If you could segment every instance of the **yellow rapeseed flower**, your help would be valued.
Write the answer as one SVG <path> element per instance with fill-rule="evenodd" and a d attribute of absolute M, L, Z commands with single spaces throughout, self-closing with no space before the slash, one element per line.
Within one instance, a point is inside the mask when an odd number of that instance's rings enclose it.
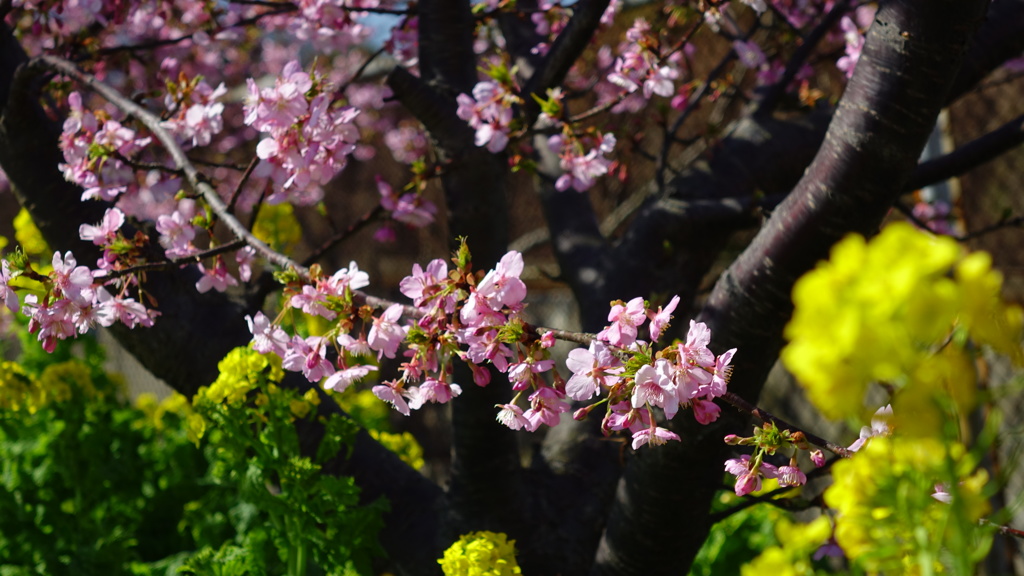
<path fill-rule="evenodd" d="M 445 576 L 510 576 L 522 573 L 515 559 L 514 540 L 508 542 L 506 534 L 481 531 L 464 535 L 444 552 L 444 557 L 438 561 Z"/>

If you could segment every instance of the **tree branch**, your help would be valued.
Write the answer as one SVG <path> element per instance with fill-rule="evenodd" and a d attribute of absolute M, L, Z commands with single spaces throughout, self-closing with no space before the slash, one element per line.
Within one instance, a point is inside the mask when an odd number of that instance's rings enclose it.
<path fill-rule="evenodd" d="M 1024 114 L 1008 122 L 1002 126 L 940 157 L 919 164 L 912 174 L 904 189 L 911 191 L 961 175 L 992 160 L 1024 143 Z"/>
<path fill-rule="evenodd" d="M 744 397 L 757 397 L 782 344 L 782 329 L 791 314 L 790 290 L 796 279 L 826 256 L 831 245 L 847 232 L 872 233 L 903 187 L 945 101 L 964 48 L 984 15 L 985 2 L 954 0 L 894 0 L 883 4 L 869 33 L 859 65 L 844 94 L 819 153 L 791 195 L 778 208 L 757 237 L 717 283 L 701 315 L 711 328 L 716 349 L 738 347 L 730 389 Z M 700 441 L 702 437 L 683 436 L 680 445 L 629 461 L 592 574 L 656 574 L 685 571 L 706 534 L 710 495 L 721 480 L 721 458 L 726 451 Z M 723 416 L 721 425 L 710 427 L 704 438 L 723 435 L 736 422 Z M 684 514 L 700 519 L 682 524 L 677 519 Z M 679 457 L 686 467 L 673 463 Z"/>
<path fill-rule="evenodd" d="M 565 76 L 590 42 L 600 23 L 601 18 L 609 4 L 609 0 L 579 0 L 574 6 L 574 12 L 566 26 L 552 44 L 543 61 L 527 83 L 522 92 L 524 101 L 523 109 L 527 127 L 532 125 L 541 110 L 532 96 L 546 97 L 546 90 L 560 85 Z"/>

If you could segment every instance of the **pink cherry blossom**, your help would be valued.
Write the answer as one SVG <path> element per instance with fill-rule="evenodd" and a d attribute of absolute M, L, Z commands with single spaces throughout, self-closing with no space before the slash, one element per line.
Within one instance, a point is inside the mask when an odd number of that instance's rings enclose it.
<path fill-rule="evenodd" d="M 522 409 L 514 404 L 497 405 L 501 409 L 496 416 L 497 421 L 502 424 L 513 430 L 519 430 L 525 428 L 530 429 L 531 423 L 525 417 Z"/>
<path fill-rule="evenodd" d="M 445 404 L 462 393 L 461 387 L 457 384 L 449 383 L 433 378 L 428 378 L 419 387 L 419 393 L 424 401 L 441 404 Z"/>
<path fill-rule="evenodd" d="M 806 476 L 798 467 L 791 465 L 786 465 L 784 466 L 780 466 L 777 471 L 777 480 L 780 487 L 799 486 L 806 484 L 807 480 Z"/>
<path fill-rule="evenodd" d="M 367 339 L 370 348 L 389 358 L 394 358 L 398 348 L 405 337 L 407 329 L 397 324 L 402 314 L 402 306 L 398 304 L 393 304 L 386 309 L 380 317 L 375 318 Z"/>
<path fill-rule="evenodd" d="M 306 314 L 321 316 L 329 320 L 333 320 L 337 315 L 335 312 L 327 308 L 327 295 L 316 287 L 308 285 L 304 285 L 301 292 L 293 295 L 289 300 L 289 305 L 294 308 L 299 308 Z"/>
<path fill-rule="evenodd" d="M 447 279 L 447 263 L 441 259 L 435 259 L 428 264 L 426 270 L 422 269 L 418 263 L 413 264 L 412 275 L 403 278 L 399 286 L 401 293 L 412 300 L 417 307 L 423 306 L 428 299 L 440 289 L 441 280 Z M 455 305 L 453 298 L 451 304 Z"/>
<path fill-rule="evenodd" d="M 524 417 L 529 423 L 528 430 L 535 431 L 542 423 L 552 427 L 559 425 L 560 420 L 560 414 L 571 410 L 570 406 L 564 401 L 564 395 L 549 387 L 541 387 L 530 396 L 531 408 L 524 413 Z"/>
<path fill-rule="evenodd" d="M 631 300 L 626 305 L 614 304 L 607 318 L 613 323 L 597 334 L 597 338 L 608 342 L 613 345 L 621 347 L 627 347 L 637 340 L 637 327 L 642 324 L 646 317 L 643 297 L 638 297 Z"/>
<path fill-rule="evenodd" d="M 893 415 L 893 411 L 891 405 L 887 405 L 878 409 L 872 418 L 870 427 L 866 426 L 861 428 L 858 440 L 848 447 L 848 450 L 855 452 L 862 448 L 869 439 L 878 436 L 890 436 L 892 433 L 889 423 L 892 419 Z"/>
<path fill-rule="evenodd" d="M 662 445 L 669 441 L 680 441 L 680 437 L 676 434 L 664 428 L 658 427 L 653 428 L 646 428 L 635 432 L 632 436 L 632 448 L 635 450 L 646 444 L 653 446 L 657 446 Z"/>
<path fill-rule="evenodd" d="M 386 381 L 379 385 L 372 387 L 372 393 L 380 399 L 390 404 L 400 413 L 406 416 L 410 415 L 410 406 L 406 399 L 411 393 L 404 388 L 400 381 Z"/>
<path fill-rule="evenodd" d="M 711 401 L 699 399 L 694 399 L 691 403 L 691 408 L 693 411 L 695 419 L 700 423 L 706 425 L 716 421 L 721 413 L 721 409 L 718 405 Z"/>
<path fill-rule="evenodd" d="M 358 365 L 340 369 L 326 379 L 323 383 L 324 390 L 333 390 L 339 393 L 343 392 L 353 383 L 365 377 L 372 371 L 376 371 L 378 367 L 367 365 Z"/>
<path fill-rule="evenodd" d="M 93 275 L 87 267 L 78 265 L 72 253 L 68 250 L 62 258 L 59 252 L 55 252 L 52 258 L 53 272 L 51 276 L 56 290 L 61 295 L 81 306 L 90 305 L 94 295 L 92 287 L 93 283 Z"/>
<path fill-rule="evenodd" d="M 86 241 L 90 241 L 99 246 L 104 246 L 112 242 L 115 237 L 117 232 L 125 222 L 125 216 L 123 212 L 116 207 L 107 209 L 101 222 L 95 226 L 82 224 L 79 229 L 79 235 L 82 240 Z"/>
<path fill-rule="evenodd" d="M 672 313 L 678 305 L 681 298 L 676 294 L 664 308 L 660 307 L 656 313 L 652 313 L 648 312 L 651 321 L 649 326 L 650 336 L 652 341 L 657 341 L 665 328 L 669 325 L 672 317 Z"/>
<path fill-rule="evenodd" d="M 621 361 L 610 353 L 606 345 L 595 339 L 590 345 L 589 349 L 575 349 L 570 352 L 566 361 L 566 366 L 574 373 L 565 386 L 566 394 L 571 398 L 578 401 L 585 401 L 596 395 L 600 394 L 602 387 L 610 387 L 619 381 L 619 375 L 623 370 Z"/>
<path fill-rule="evenodd" d="M 290 347 L 283 359 L 282 366 L 285 370 L 296 371 L 301 371 L 310 382 L 318 382 L 325 377 L 329 376 L 335 372 L 333 365 L 326 358 L 326 352 L 327 344 L 325 338 L 314 336 L 303 339 L 298 336 L 293 336 Z"/>
<path fill-rule="evenodd" d="M 281 327 L 274 324 L 261 312 L 257 312 L 255 317 L 246 316 L 246 321 L 253 336 L 253 349 L 262 354 L 272 352 L 283 358 L 287 352 L 290 340 L 287 334 Z"/>
<path fill-rule="evenodd" d="M 206 269 L 202 263 L 198 264 L 198 269 L 204 274 L 196 283 L 197 292 L 204 293 L 214 288 L 217 292 L 224 292 L 227 288 L 238 284 L 237 280 L 230 274 L 223 258 L 219 256 L 215 258 L 214 268 L 211 270 Z"/>
<path fill-rule="evenodd" d="M 667 360 L 659 359 L 655 365 L 644 365 L 637 372 L 635 378 L 635 384 L 631 401 L 633 408 L 638 409 L 642 408 L 648 404 L 662 408 L 665 412 L 667 418 L 671 419 L 678 410 L 679 402 L 676 392 L 676 386 L 670 374 L 670 364 Z"/>
<path fill-rule="evenodd" d="M 519 277 L 523 270 L 524 265 L 522 255 L 516 251 L 511 251 L 504 255 L 493 270 L 489 271 L 477 285 L 476 293 L 483 297 L 491 309 L 496 310 L 503 306 L 514 306 L 520 303 L 526 296 L 526 286 Z"/>
<path fill-rule="evenodd" d="M 13 277 L 8 263 L 5 259 L 0 262 L 0 290 L 0 299 L 2 299 L 5 306 L 12 312 L 17 313 L 20 309 L 19 300 L 14 288 L 9 285 Z"/>

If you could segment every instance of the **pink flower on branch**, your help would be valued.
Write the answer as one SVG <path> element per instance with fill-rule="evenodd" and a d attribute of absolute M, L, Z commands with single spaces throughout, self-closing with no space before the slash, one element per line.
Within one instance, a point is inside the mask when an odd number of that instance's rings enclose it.
<path fill-rule="evenodd" d="M 374 318 L 372 326 L 368 335 L 367 341 L 371 349 L 388 358 L 394 358 L 398 348 L 406 336 L 407 328 L 398 325 L 402 312 L 402 305 L 394 304 L 387 308 L 380 317 Z"/>
<path fill-rule="evenodd" d="M 652 428 L 647 428 L 635 432 L 632 436 L 632 448 L 635 450 L 646 444 L 653 446 L 660 446 L 670 441 L 680 441 L 680 437 L 673 432 L 661 427 L 656 427 Z"/>
<path fill-rule="evenodd" d="M 607 319 L 613 323 L 597 334 L 597 338 L 619 347 L 627 347 L 635 342 L 637 337 L 637 327 L 641 325 L 646 318 L 646 313 L 643 297 L 636 297 L 627 304 L 618 303 L 613 305 Z"/>

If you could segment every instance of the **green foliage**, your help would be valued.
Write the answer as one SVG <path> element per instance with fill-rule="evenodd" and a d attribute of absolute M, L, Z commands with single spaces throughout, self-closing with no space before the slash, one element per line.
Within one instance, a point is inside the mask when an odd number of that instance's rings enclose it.
<path fill-rule="evenodd" d="M 713 526 L 708 537 L 695 558 L 690 571 L 690 576 L 708 576 L 724 574 L 739 574 L 742 566 L 756 557 L 764 550 L 778 543 L 774 534 L 775 523 L 786 514 L 768 504 L 758 504 L 733 514 Z M 730 492 L 720 492 L 716 508 L 726 509 L 736 505 L 741 499 Z"/>
<path fill-rule="evenodd" d="M 7 375 L 17 366 L 34 393 L 16 407 L 7 401 L 0 417 L 0 571 L 21 574 L 150 574 L 151 570 L 133 571 L 132 563 L 151 562 L 194 545 L 175 529 L 183 518 L 183 503 L 199 495 L 205 464 L 200 453 L 188 444 L 185 434 L 171 422 L 159 430 L 147 415 L 117 399 L 118 385 L 88 361 L 64 360 L 35 371 L 12 363 L 4 367 Z M 9 387 L 7 378 L 0 387 L 0 397 L 26 393 L 26 389 Z"/>
<path fill-rule="evenodd" d="M 90 574 L 147 576 L 185 574 L 369 574 L 371 558 L 381 552 L 376 540 L 385 503 L 359 504 L 359 490 L 350 478 L 322 474 L 321 464 L 348 446 L 358 426 L 339 415 L 325 422 L 326 435 L 314 458 L 301 454 L 295 422 L 316 419 L 318 399 L 315 389 L 304 395 L 277 387 L 281 367 L 247 350 L 234 351 L 222 364 L 220 379 L 196 397 L 195 406 L 178 394 L 160 403 L 143 395 L 134 408 L 122 399 L 122 384 L 104 372 L 102 348 L 91 338 L 60 344 L 53 354 L 42 353 L 21 326 L 25 355 L 0 367 L 0 575 L 37 575 Z"/>

